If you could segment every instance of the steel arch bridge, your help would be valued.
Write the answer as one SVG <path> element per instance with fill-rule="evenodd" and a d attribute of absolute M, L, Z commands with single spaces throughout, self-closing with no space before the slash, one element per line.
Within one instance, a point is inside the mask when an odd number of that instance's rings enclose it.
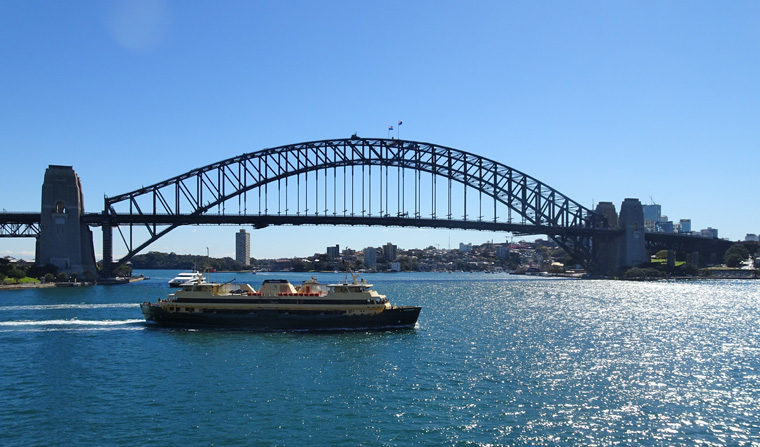
<path fill-rule="evenodd" d="M 355 135 L 350 138 L 307 142 L 260 150 L 217 162 L 128 193 L 106 198 L 103 214 L 86 216 L 90 224 L 102 224 L 104 265 L 108 273 L 173 229 L 183 225 L 216 224 L 248 224 L 261 228 L 271 225 L 367 225 L 473 229 L 547 235 L 588 268 L 593 262 L 591 236 L 616 234 L 617 230 L 609 229 L 605 218 L 531 176 L 498 162 L 462 150 L 416 141 L 359 138 Z M 113 263 L 113 228 L 117 229 L 129 253 Z"/>

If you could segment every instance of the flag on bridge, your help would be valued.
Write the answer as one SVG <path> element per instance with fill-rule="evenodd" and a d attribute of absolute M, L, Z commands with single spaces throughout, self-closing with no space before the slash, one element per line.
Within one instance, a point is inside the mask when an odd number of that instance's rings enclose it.
<path fill-rule="evenodd" d="M 388 129 L 390 131 L 392 131 L 394 128 L 391 124 Z"/>
<path fill-rule="evenodd" d="M 401 124 L 402 126 L 402 122 L 400 119 L 398 122 L 399 127 Z"/>

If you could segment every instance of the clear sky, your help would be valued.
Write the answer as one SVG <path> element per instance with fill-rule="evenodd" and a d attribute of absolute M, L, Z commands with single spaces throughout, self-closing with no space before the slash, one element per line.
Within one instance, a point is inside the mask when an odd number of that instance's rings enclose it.
<path fill-rule="evenodd" d="M 388 126 L 402 119 L 401 138 L 429 142 L 479 154 L 525 172 L 589 207 L 602 200 L 619 205 L 627 196 L 658 203 L 671 221 L 690 217 L 693 229 L 718 228 L 720 237 L 736 240 L 760 231 L 760 210 L 757 203 L 760 139 L 760 2 L 752 1 L 354 1 L 62 1 L 0 0 L 0 144 L 3 167 L 0 177 L 0 207 L 10 211 L 38 211 L 44 170 L 50 164 L 72 165 L 82 180 L 87 211 L 101 211 L 104 196 L 118 195 L 241 153 L 299 142 L 351 136 L 386 137 Z M 307 255 L 337 244 L 357 249 L 393 242 L 403 248 L 505 240 L 506 234 L 466 231 L 366 228 L 284 227 L 253 231 L 252 256 L 259 258 Z M 147 249 L 161 251 L 234 256 L 234 227 L 189 227 L 176 230 Z M 2 238 L 0 256 L 34 257 L 34 240 Z M 100 230 L 95 228 L 96 256 L 100 257 Z"/>

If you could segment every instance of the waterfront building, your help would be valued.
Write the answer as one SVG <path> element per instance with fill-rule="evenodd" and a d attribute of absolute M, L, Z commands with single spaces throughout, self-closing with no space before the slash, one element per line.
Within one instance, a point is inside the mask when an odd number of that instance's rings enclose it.
<path fill-rule="evenodd" d="M 335 245 L 334 247 L 327 247 L 326 252 L 327 250 L 327 257 L 330 259 L 336 259 L 340 256 L 340 252 L 339 245 Z"/>
<path fill-rule="evenodd" d="M 662 205 L 653 204 L 651 205 L 641 205 L 641 207 L 644 212 L 644 227 L 649 231 L 659 231 L 657 228 L 657 224 L 662 218 Z"/>
<path fill-rule="evenodd" d="M 650 220 L 655 222 L 659 221 L 662 214 L 661 205 L 657 204 L 652 204 L 650 205 L 642 205 L 642 209 L 644 217 L 644 220 Z"/>
<path fill-rule="evenodd" d="M 245 229 L 241 229 L 236 235 L 235 243 L 236 251 L 236 255 L 235 259 L 245 265 L 250 265 L 250 235 Z"/>
<path fill-rule="evenodd" d="M 652 204 L 650 205 L 642 205 L 642 207 L 644 218 L 644 225 L 647 231 L 657 231 L 656 228 L 657 223 L 660 222 L 662 215 L 661 205 L 657 204 Z"/>
<path fill-rule="evenodd" d="M 400 272 L 401 270 L 401 266 L 400 262 L 391 262 L 389 265 L 390 270 L 394 272 Z"/>
<path fill-rule="evenodd" d="M 711 238 L 716 239 L 718 238 L 718 230 L 710 227 L 706 228 L 708 229 L 702 229 L 699 234 L 703 237 Z"/>
<path fill-rule="evenodd" d="M 501 245 L 496 247 L 496 255 L 498 258 L 505 259 L 509 258 L 510 251 L 509 247 L 506 243 L 505 245 Z"/>
<path fill-rule="evenodd" d="M 367 268 L 375 268 L 377 264 L 377 250 L 373 247 L 368 247 L 363 250 L 364 259 L 364 263 Z"/>
<path fill-rule="evenodd" d="M 394 245 L 390 242 L 389 242 L 384 246 L 383 247 L 383 256 L 385 261 L 392 261 L 396 259 L 398 255 L 398 250 L 396 245 Z"/>
<path fill-rule="evenodd" d="M 664 220 L 666 221 L 661 221 L 656 224 L 656 227 L 657 231 L 667 233 L 673 233 L 674 231 L 674 225 L 672 221 Z"/>

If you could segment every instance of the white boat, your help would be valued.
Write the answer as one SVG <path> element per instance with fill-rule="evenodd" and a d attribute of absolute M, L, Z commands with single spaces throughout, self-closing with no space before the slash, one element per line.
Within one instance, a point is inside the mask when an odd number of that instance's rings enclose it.
<path fill-rule="evenodd" d="M 199 279 L 202 279 L 203 275 L 197 271 L 193 271 L 191 272 L 182 272 L 178 274 L 175 278 L 171 279 L 168 283 L 170 287 L 180 287 L 186 283 L 191 282 L 198 282 Z"/>

